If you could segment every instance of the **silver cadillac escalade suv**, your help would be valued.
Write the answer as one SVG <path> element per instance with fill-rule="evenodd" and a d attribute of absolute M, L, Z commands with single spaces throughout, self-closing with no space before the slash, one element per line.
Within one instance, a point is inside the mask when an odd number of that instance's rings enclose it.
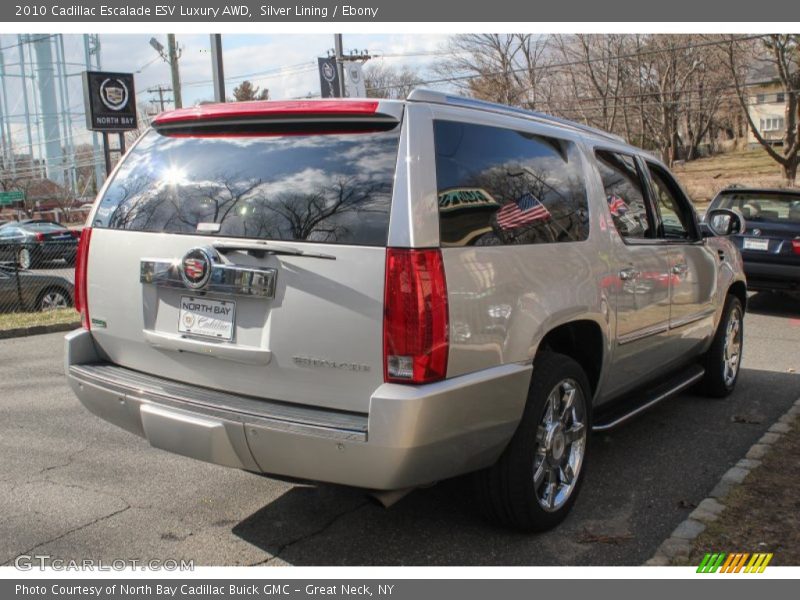
<path fill-rule="evenodd" d="M 76 270 L 76 304 L 83 326 L 66 337 L 66 371 L 71 387 L 88 410 L 170 452 L 249 471 L 365 488 L 389 504 L 409 489 L 472 472 L 478 500 L 491 520 L 523 530 L 543 530 L 562 521 L 575 501 L 586 470 L 589 432 L 612 428 L 650 406 L 692 385 L 717 398 L 731 393 L 739 374 L 746 289 L 739 251 L 725 236 L 745 228 L 741 214 L 723 209 L 706 216 L 711 230 L 701 230 L 689 199 L 663 164 L 615 136 L 538 113 L 417 89 L 404 101 L 352 100 L 232 103 L 163 112 L 123 159 L 100 193 L 81 238 Z"/>

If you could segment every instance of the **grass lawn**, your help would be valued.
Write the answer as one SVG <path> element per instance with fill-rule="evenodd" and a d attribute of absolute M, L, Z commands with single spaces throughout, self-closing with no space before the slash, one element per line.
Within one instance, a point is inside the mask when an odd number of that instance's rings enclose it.
<path fill-rule="evenodd" d="M 779 165 L 771 159 L 762 148 L 750 150 L 740 150 L 674 165 L 673 171 L 696 204 L 702 206 L 708 203 L 719 190 L 733 183 L 748 186 L 775 187 L 784 187 L 784 183 Z"/>
<path fill-rule="evenodd" d="M 0 330 L 5 330 L 54 324 L 71 323 L 79 324 L 79 316 L 73 307 L 42 312 L 32 312 L 0 313 Z"/>

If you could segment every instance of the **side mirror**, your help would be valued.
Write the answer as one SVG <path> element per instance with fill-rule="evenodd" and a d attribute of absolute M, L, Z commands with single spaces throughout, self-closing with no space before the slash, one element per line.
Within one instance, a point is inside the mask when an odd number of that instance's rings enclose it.
<path fill-rule="evenodd" d="M 703 224 L 706 225 L 711 234 L 715 236 L 723 236 L 736 235 L 744 233 L 746 229 L 746 223 L 743 215 L 737 210 L 719 208 L 710 210 L 704 215 Z"/>

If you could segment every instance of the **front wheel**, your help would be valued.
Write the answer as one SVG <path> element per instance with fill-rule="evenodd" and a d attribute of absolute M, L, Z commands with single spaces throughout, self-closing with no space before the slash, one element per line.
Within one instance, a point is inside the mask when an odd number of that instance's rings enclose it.
<path fill-rule="evenodd" d="M 565 518 L 575 501 L 584 476 L 588 433 L 590 425 L 589 400 L 590 388 L 585 373 L 579 364 L 568 356 L 545 351 L 534 362 L 533 379 L 522 419 L 511 441 L 495 465 L 475 474 L 476 495 L 483 511 L 489 519 L 503 525 L 525 531 L 542 531 L 552 528 Z"/>
<path fill-rule="evenodd" d="M 720 398 L 728 396 L 734 389 L 739 376 L 743 344 L 743 309 L 741 301 L 733 295 L 729 295 L 724 306 L 722 317 L 713 341 L 710 348 L 704 357 L 703 362 L 706 372 L 701 384 L 702 388 L 706 395 L 713 397 Z"/>

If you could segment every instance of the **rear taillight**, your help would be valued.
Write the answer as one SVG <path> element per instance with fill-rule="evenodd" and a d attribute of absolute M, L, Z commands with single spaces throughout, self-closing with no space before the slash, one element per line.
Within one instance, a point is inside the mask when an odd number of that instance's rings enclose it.
<path fill-rule="evenodd" d="M 800 255 L 800 239 L 794 239 L 796 240 L 792 240 L 792 247 L 794 254 Z"/>
<path fill-rule="evenodd" d="M 38 241 L 43 241 L 44 239 L 44 234 L 40 232 L 36 232 L 35 235 L 35 239 Z"/>
<path fill-rule="evenodd" d="M 75 265 L 74 290 L 74 304 L 81 317 L 81 321 L 82 327 L 88 330 L 90 329 L 90 321 L 87 297 L 87 273 L 89 249 L 92 228 L 84 228 L 79 240 Z"/>
<path fill-rule="evenodd" d="M 446 375 L 449 348 L 448 339 L 449 322 L 446 284 L 441 251 L 437 249 L 414 250 L 387 248 L 384 311 L 384 378 L 386 382 L 409 383 L 427 383 L 443 379 Z"/>

